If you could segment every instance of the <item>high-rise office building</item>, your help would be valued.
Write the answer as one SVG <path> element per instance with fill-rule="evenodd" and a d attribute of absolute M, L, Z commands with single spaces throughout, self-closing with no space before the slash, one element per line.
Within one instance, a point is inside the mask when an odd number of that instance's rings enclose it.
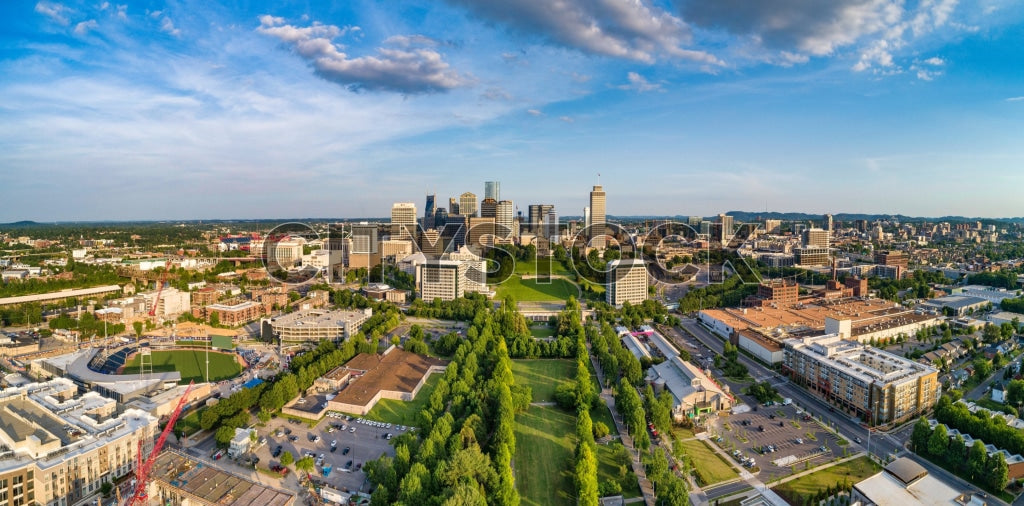
<path fill-rule="evenodd" d="M 447 260 L 431 260 L 417 266 L 418 271 L 416 277 L 418 284 L 419 297 L 426 301 L 432 301 L 436 298 L 446 301 L 450 301 L 464 296 L 466 285 L 465 280 L 467 268 L 467 264 L 459 261 Z"/>
<path fill-rule="evenodd" d="M 423 220 L 423 228 L 426 229 L 435 228 L 434 218 L 435 216 L 435 194 L 428 194 L 426 197 L 426 201 Z"/>
<path fill-rule="evenodd" d="M 696 230 L 698 226 L 699 228 L 700 223 L 703 219 L 702 217 L 698 216 L 689 216 L 687 222 L 688 225 Z"/>
<path fill-rule="evenodd" d="M 485 198 L 480 204 L 480 217 L 486 217 L 495 218 L 497 211 L 497 201 L 493 199 L 489 198 Z"/>
<path fill-rule="evenodd" d="M 830 233 L 834 231 L 834 220 L 832 214 L 825 214 L 823 221 L 823 228 Z"/>
<path fill-rule="evenodd" d="M 431 258 L 435 259 L 439 258 L 444 252 L 444 243 L 438 230 L 434 229 L 430 229 L 420 232 L 418 244 L 421 252 L 429 259 Z"/>
<path fill-rule="evenodd" d="M 607 265 L 606 283 L 606 303 L 617 307 L 628 301 L 632 304 L 642 304 L 648 297 L 647 272 L 644 262 L 639 259 L 623 259 L 610 261 Z"/>
<path fill-rule="evenodd" d="M 483 246 L 488 247 L 493 246 L 495 234 L 495 218 L 491 217 L 474 217 L 468 218 L 468 228 L 466 241 L 469 246 Z"/>
<path fill-rule="evenodd" d="M 416 237 L 417 225 L 417 216 L 415 204 L 411 202 L 400 202 L 393 204 L 391 215 L 391 233 L 392 239 L 401 239 L 410 240 Z"/>
<path fill-rule="evenodd" d="M 830 241 L 829 233 L 827 230 L 818 228 L 809 228 L 803 231 L 803 246 L 807 247 L 828 248 Z"/>
<path fill-rule="evenodd" d="M 550 212 L 554 210 L 554 206 L 549 204 L 532 204 L 528 206 L 528 228 L 531 233 L 538 234 L 540 231 L 540 225 L 546 215 Z"/>
<path fill-rule="evenodd" d="M 605 244 L 606 202 L 606 194 L 601 185 L 595 185 L 590 193 L 590 233 L 591 243 L 595 248 L 604 249 Z"/>
<path fill-rule="evenodd" d="M 460 214 L 459 204 L 456 198 L 452 197 L 449 200 L 448 214 L 452 215 L 456 215 Z"/>
<path fill-rule="evenodd" d="M 485 186 L 484 199 L 493 199 L 496 201 L 500 201 L 500 182 L 496 181 L 485 181 Z"/>
<path fill-rule="evenodd" d="M 468 217 L 473 217 L 477 216 L 477 196 L 471 192 L 465 192 L 459 196 L 459 214 Z"/>
<path fill-rule="evenodd" d="M 585 206 L 583 210 L 584 222 L 584 227 L 588 234 L 590 233 L 589 230 L 592 222 L 591 218 L 591 209 L 589 206 Z"/>
<path fill-rule="evenodd" d="M 468 219 L 464 216 L 456 214 L 449 214 L 446 218 L 446 223 L 444 229 L 442 229 L 442 237 L 444 238 L 446 246 L 450 243 L 452 244 L 451 249 L 456 250 L 466 245 L 466 239 Z"/>
<path fill-rule="evenodd" d="M 436 209 L 434 215 L 433 224 L 434 222 L 434 228 L 441 230 L 444 228 L 447 220 L 448 213 L 445 208 L 441 207 Z"/>
<path fill-rule="evenodd" d="M 552 242 L 559 242 L 559 222 L 557 213 L 552 209 L 544 218 L 541 228 L 543 237 L 547 238 Z"/>
<path fill-rule="evenodd" d="M 514 224 L 514 208 L 513 201 L 509 200 L 502 200 L 497 203 L 496 212 L 496 232 L 499 237 L 506 238 L 516 236 L 518 231 Z"/>
<path fill-rule="evenodd" d="M 352 225 L 352 246 L 351 253 L 356 254 L 374 254 L 378 253 L 378 226 L 375 224 L 371 224 L 364 222 Z"/>
<path fill-rule="evenodd" d="M 720 236 L 716 238 L 724 245 L 728 243 L 732 238 L 734 224 L 733 217 L 725 214 L 718 214 L 718 221 L 720 232 Z"/>

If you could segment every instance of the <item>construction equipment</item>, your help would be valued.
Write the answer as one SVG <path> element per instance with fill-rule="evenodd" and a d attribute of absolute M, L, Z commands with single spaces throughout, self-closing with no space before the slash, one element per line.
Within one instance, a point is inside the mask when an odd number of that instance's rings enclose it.
<path fill-rule="evenodd" d="M 172 265 L 172 260 L 168 259 L 165 266 L 165 269 L 158 282 L 158 290 L 151 309 L 148 313 L 150 317 L 155 317 L 162 291 L 170 273 L 170 269 Z"/>
<path fill-rule="evenodd" d="M 175 409 L 171 414 L 165 427 L 147 458 L 143 460 L 144 451 L 143 441 L 139 441 L 135 478 L 135 487 L 124 506 L 133 506 L 137 504 L 144 504 L 146 496 L 146 488 L 150 472 L 168 436 L 173 429 L 175 423 L 179 417 L 194 385 L 194 381 L 192 381 L 180 399 Z"/>

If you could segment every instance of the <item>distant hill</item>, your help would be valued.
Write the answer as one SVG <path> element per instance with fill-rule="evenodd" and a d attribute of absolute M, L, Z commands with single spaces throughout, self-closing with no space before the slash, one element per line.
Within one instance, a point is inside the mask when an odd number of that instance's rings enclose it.
<path fill-rule="evenodd" d="M 32 221 L 24 220 L 22 221 L 14 222 L 12 223 L 0 224 L 0 227 L 9 228 L 17 228 L 32 227 L 40 225 L 40 223 Z"/>

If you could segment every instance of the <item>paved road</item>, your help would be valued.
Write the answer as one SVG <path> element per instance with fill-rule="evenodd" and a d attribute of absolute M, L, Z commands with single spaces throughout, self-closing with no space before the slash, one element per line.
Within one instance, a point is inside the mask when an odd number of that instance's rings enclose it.
<path fill-rule="evenodd" d="M 767 377 L 782 396 L 792 398 L 797 405 L 809 412 L 820 416 L 838 430 L 841 435 L 850 439 L 860 437 L 864 441 L 863 448 L 880 460 L 890 456 L 905 456 L 911 458 L 926 468 L 929 472 L 957 485 L 960 490 L 975 493 L 984 493 L 976 487 L 904 449 L 903 442 L 907 440 L 912 429 L 913 421 L 886 433 L 873 433 L 868 440 L 868 429 L 861 425 L 859 420 L 848 417 L 843 414 L 829 411 L 831 407 L 824 401 L 795 385 L 789 383 L 787 379 L 746 356 L 740 353 L 739 358 L 740 363 L 746 366 L 754 378 Z M 693 319 L 684 319 L 681 325 L 706 346 L 720 354 L 724 348 L 723 341 Z M 997 504 L 1006 504 L 990 496 L 990 502 Z M 854 450 L 863 447 L 851 441 Z M 677 336 L 681 336 L 677 330 L 669 329 Z"/>

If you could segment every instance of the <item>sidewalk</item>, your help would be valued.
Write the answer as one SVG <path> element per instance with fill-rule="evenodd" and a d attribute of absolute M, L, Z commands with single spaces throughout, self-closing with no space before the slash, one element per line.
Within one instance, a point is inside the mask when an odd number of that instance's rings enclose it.
<path fill-rule="evenodd" d="M 789 506 L 787 502 L 770 489 L 754 475 L 736 464 L 733 458 L 726 453 L 719 447 L 716 444 L 708 443 L 708 446 L 739 472 L 740 478 L 744 481 L 760 494 L 763 498 L 774 506 Z M 707 443 L 708 439 L 707 433 L 696 436 Z"/>
<path fill-rule="evenodd" d="M 631 459 L 632 469 L 638 480 L 645 505 L 654 506 L 655 502 L 655 497 L 652 483 L 646 476 L 646 472 L 643 465 L 640 461 L 639 452 L 634 448 L 633 441 L 626 428 L 623 419 L 614 406 L 614 400 L 610 388 L 604 387 L 603 373 L 590 350 L 590 344 L 587 342 L 588 355 L 597 376 L 601 390 L 600 397 L 606 404 L 611 412 L 613 421 L 620 436 L 620 440 L 623 444 L 636 459 Z"/>

